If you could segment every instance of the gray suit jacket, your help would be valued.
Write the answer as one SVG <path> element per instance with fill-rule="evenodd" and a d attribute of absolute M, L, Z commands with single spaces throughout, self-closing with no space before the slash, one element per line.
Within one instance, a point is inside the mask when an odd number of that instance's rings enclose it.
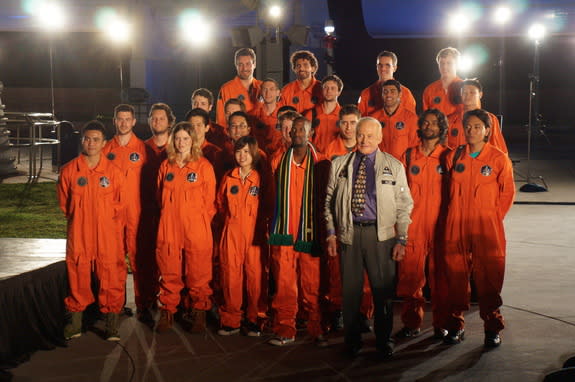
<path fill-rule="evenodd" d="M 407 237 L 408 226 L 411 222 L 410 215 L 413 206 L 413 202 L 408 185 L 403 164 L 388 153 L 381 152 L 378 148 L 375 160 L 376 193 L 377 209 L 377 232 L 379 242 L 398 236 Z M 357 152 L 353 152 L 344 156 L 338 157 L 332 162 L 327 190 L 327 194 L 325 202 L 325 216 L 328 232 L 336 232 L 339 241 L 345 244 L 351 245 L 353 238 L 353 218 L 351 210 L 351 201 L 353 186 L 353 163 Z"/>

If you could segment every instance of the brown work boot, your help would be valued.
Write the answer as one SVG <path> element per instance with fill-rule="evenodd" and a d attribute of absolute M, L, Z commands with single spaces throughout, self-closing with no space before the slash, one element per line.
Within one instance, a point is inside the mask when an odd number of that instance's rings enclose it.
<path fill-rule="evenodd" d="M 167 310 L 163 309 L 162 308 L 160 318 L 157 323 L 156 327 L 156 331 L 159 332 L 164 332 L 172 328 L 173 324 L 173 314 Z"/>
<path fill-rule="evenodd" d="M 189 313 L 191 324 L 188 330 L 191 333 L 204 333 L 206 329 L 206 311 L 202 310 L 192 309 Z"/>

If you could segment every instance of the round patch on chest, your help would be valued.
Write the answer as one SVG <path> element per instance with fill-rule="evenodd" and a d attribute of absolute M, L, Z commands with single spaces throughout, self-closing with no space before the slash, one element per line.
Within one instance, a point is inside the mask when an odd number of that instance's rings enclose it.
<path fill-rule="evenodd" d="M 111 152 L 107 154 L 107 159 L 110 160 L 114 160 L 116 157 L 117 156 L 113 153 Z"/>
<path fill-rule="evenodd" d="M 89 183 L 88 182 L 87 178 L 82 176 L 83 177 L 78 178 L 77 183 L 80 186 L 85 186 Z"/>
<path fill-rule="evenodd" d="M 110 179 L 105 176 L 101 176 L 99 180 L 99 185 L 104 188 L 106 188 L 110 186 Z"/>
<path fill-rule="evenodd" d="M 166 181 L 173 181 L 174 177 L 174 174 L 170 172 L 168 173 L 167 173 L 166 177 Z"/>
<path fill-rule="evenodd" d="M 481 174 L 484 176 L 490 176 L 492 173 L 492 168 L 488 165 L 483 165 L 481 169 Z"/>
<path fill-rule="evenodd" d="M 433 101 L 436 105 L 437 104 L 441 103 L 441 98 L 442 97 L 438 96 L 434 98 Z"/>
<path fill-rule="evenodd" d="M 412 167 L 411 165 L 410 172 L 414 175 L 418 175 L 420 172 L 421 171 L 419 166 L 415 165 L 413 165 Z"/>
<path fill-rule="evenodd" d="M 292 99 L 292 103 L 297 104 L 299 103 L 299 98 L 296 96 L 295 95 Z"/>
<path fill-rule="evenodd" d="M 244 101 L 245 97 L 243 94 L 241 94 L 237 96 L 237 99 L 241 100 L 239 101 Z"/>
<path fill-rule="evenodd" d="M 455 137 L 458 136 L 459 130 L 457 128 L 453 128 L 451 131 L 451 136 Z"/>
<path fill-rule="evenodd" d="M 193 172 L 189 173 L 188 173 L 186 178 L 188 182 L 192 183 L 197 181 L 197 173 Z"/>
<path fill-rule="evenodd" d="M 455 167 L 455 171 L 461 173 L 465 170 L 465 167 L 463 163 L 458 163 Z"/>
<path fill-rule="evenodd" d="M 259 187 L 255 186 L 251 186 L 249 189 L 249 195 L 254 196 L 258 196 L 259 192 Z"/>
<path fill-rule="evenodd" d="M 129 160 L 132 162 L 136 162 L 140 160 L 140 154 L 136 152 L 131 152 L 129 156 Z"/>
<path fill-rule="evenodd" d="M 238 194 L 239 190 L 239 187 L 236 185 L 234 185 L 230 187 L 230 192 L 233 196 L 234 195 Z"/>
<path fill-rule="evenodd" d="M 405 126 L 404 122 L 400 121 L 398 121 L 397 123 L 396 121 L 395 128 L 398 130 L 402 130 Z"/>

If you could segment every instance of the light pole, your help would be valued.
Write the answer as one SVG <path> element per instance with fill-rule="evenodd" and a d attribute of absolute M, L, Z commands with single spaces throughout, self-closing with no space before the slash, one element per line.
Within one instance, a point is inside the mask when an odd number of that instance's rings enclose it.
<path fill-rule="evenodd" d="M 496 8 L 494 14 L 494 19 L 495 23 L 499 25 L 501 30 L 499 60 L 498 64 L 499 68 L 499 95 L 498 110 L 500 115 L 504 115 L 504 99 L 505 77 L 504 73 L 505 55 L 505 36 L 506 32 L 505 27 L 511 17 L 511 11 L 509 7 L 503 5 Z"/>
<path fill-rule="evenodd" d="M 540 43 L 545 36 L 546 30 L 542 24 L 533 24 L 528 31 L 528 36 L 534 43 L 534 48 L 533 71 L 529 76 L 530 82 L 530 86 L 528 126 L 527 163 L 526 184 L 521 187 L 519 191 L 536 192 L 547 191 L 547 186 L 542 176 L 533 176 L 531 173 L 530 159 L 531 161 L 532 133 L 533 128 L 538 124 L 539 104 L 538 96 L 540 76 L 539 57 Z M 544 186 L 538 185 L 530 181 L 535 178 L 541 180 Z"/>

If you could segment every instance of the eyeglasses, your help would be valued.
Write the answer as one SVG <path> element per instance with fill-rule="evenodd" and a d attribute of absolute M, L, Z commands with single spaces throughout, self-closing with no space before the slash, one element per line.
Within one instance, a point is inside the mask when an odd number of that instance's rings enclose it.
<path fill-rule="evenodd" d="M 244 123 L 245 124 L 240 124 L 238 125 L 234 124 L 230 125 L 229 129 L 236 129 L 240 130 L 247 129 L 248 127 L 248 125 Z"/>

